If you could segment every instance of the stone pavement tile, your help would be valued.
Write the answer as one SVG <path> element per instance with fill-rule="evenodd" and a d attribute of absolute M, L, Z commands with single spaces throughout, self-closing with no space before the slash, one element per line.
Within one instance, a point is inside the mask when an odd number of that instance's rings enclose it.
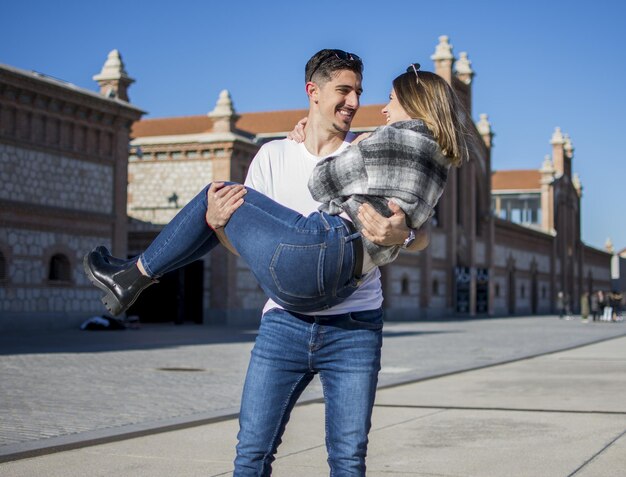
<path fill-rule="evenodd" d="M 170 477 L 174 475 L 195 476 L 207 476 L 230 475 L 232 472 L 238 426 L 236 419 L 206 425 L 136 438 L 7 463 L 0 464 L 0 476 L 27 477 L 43 474 L 47 477 L 122 476 Z M 312 475 L 326 475 L 327 469 L 324 441 L 324 412 L 322 404 L 310 404 L 296 407 L 279 451 L 278 461 L 285 456 L 307 454 L 311 449 L 322 448 L 322 457 L 313 463 L 316 470 Z"/>
<path fill-rule="evenodd" d="M 207 425 L 137 438 L 12 462 L 0 464 L 0 476 L 25 477 L 42 474 L 47 477 L 120 476 L 147 476 L 162 477 L 175 475 L 196 476 L 215 476 L 230 475 L 235 454 L 236 437 L 238 426 L 236 419 Z M 324 409 L 323 404 L 316 403 L 296 407 L 293 413 L 277 455 L 273 475 L 280 477 L 318 477 L 328 474 L 324 433 Z M 373 432 L 392 426 L 397 426 L 410 419 L 432 414 L 432 410 L 385 409 L 381 412 L 375 411 Z"/>
<path fill-rule="evenodd" d="M 69 451 L 0 464 L 0 476 L 23 477 L 41 476 L 52 477 L 108 477 L 112 476 L 155 477 L 190 476 L 227 475 L 232 472 L 237 428 L 236 419 L 203 426 L 141 437 Z"/>
<path fill-rule="evenodd" d="M 575 477 L 624 477 L 626 474 L 626 435 L 622 434 L 618 439 L 592 460 L 577 473 Z"/>
<path fill-rule="evenodd" d="M 613 416 L 532 412 L 470 411 L 443 411 L 429 416 L 416 418 L 396 426 L 391 426 L 371 434 L 370 451 L 368 462 L 368 477 L 387 477 L 389 471 L 401 475 L 423 476 L 494 477 L 511 476 L 520 477 L 567 476 L 602 448 L 612 438 L 626 428 L 626 416 L 617 419 Z"/>
<path fill-rule="evenodd" d="M 327 455 L 324 438 L 324 409 L 322 404 L 297 407 L 285 433 L 284 443 L 279 450 L 277 459 L 273 466 L 273 475 L 280 477 L 291 477 L 295 475 L 299 477 L 317 477 L 329 474 L 329 468 L 327 462 Z M 432 414 L 433 410 L 425 410 L 384 408 L 384 409 L 375 408 L 372 420 L 372 429 L 370 433 L 370 442 L 373 434 L 390 427 L 400 426 L 407 421 L 414 420 Z M 375 451 L 370 443 L 370 453 Z"/>
<path fill-rule="evenodd" d="M 626 389 L 626 337 L 577 349 L 508 364 L 392 388 L 379 390 L 376 404 L 412 406 L 502 408 L 626 413 L 626 401 L 623 394 Z"/>
<path fill-rule="evenodd" d="M 110 477 L 114 476 L 123 477 L 171 477 L 175 476 L 194 477 L 207 477 L 207 468 L 226 472 L 232 469 L 232 465 L 196 459 L 192 460 L 182 460 L 171 454 L 173 450 L 169 450 L 163 457 L 150 457 L 131 455 L 117 455 L 99 454 L 91 455 L 84 451 L 76 451 L 68 453 L 59 454 L 53 459 L 41 460 L 31 459 L 28 466 L 24 461 L 0 464 L 0 476 L 13 477 Z M 76 452 L 81 452 L 78 458 L 70 455 Z"/>
<path fill-rule="evenodd" d="M 287 427 L 284 445 L 279 449 L 278 457 L 273 466 L 273 477 L 319 477 L 329 474 L 326 449 L 324 441 L 324 410 L 321 404 L 308 406 L 303 406 L 295 409 L 292 419 Z M 375 408 L 372 420 L 372 429 L 370 433 L 370 439 L 368 463 L 368 476 L 377 475 L 370 472 L 371 455 L 383 451 L 380 447 L 381 442 L 374 443 L 375 435 L 387 429 L 401 427 L 406 423 L 420 419 L 439 411 L 428 410 L 389 408 Z M 384 477 L 394 476 L 396 474 L 385 471 Z"/>

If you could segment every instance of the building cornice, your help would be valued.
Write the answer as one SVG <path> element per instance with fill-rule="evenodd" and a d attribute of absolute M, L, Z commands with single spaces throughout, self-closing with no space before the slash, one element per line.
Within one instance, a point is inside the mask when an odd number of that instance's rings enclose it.
<path fill-rule="evenodd" d="M 207 133 L 189 134 L 137 137 L 130 142 L 131 146 L 162 145 L 172 144 L 205 143 L 228 142 L 234 142 L 238 141 L 254 145 L 256 141 L 243 135 L 230 132 L 221 132 L 217 133 Z"/>
<path fill-rule="evenodd" d="M 0 77 L 17 89 L 30 90 L 36 93 L 41 93 L 42 85 L 55 91 L 47 94 L 57 97 L 66 101 L 72 101 L 81 104 L 85 104 L 85 99 L 95 103 L 93 107 L 104 108 L 114 114 L 118 114 L 129 116 L 133 119 L 137 119 L 146 112 L 127 102 L 114 98 L 107 98 L 98 93 L 52 77 L 33 71 L 24 70 L 8 65 L 0 64 Z"/>

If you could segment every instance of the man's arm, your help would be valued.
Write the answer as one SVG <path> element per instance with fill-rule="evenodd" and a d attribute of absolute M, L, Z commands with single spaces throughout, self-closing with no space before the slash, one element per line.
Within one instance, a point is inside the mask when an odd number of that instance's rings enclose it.
<path fill-rule="evenodd" d="M 389 201 L 388 205 L 393 214 L 392 216 L 388 218 L 381 215 L 369 204 L 363 204 L 359 209 L 359 213 L 358 217 L 363 226 L 362 232 L 365 237 L 372 242 L 382 246 L 402 245 L 409 235 L 410 230 L 406 223 L 405 215 L 401 208 L 393 201 Z M 419 251 L 424 249 L 430 244 L 430 228 L 426 223 L 421 228 L 415 231 L 416 240 L 406 249 L 412 251 Z"/>

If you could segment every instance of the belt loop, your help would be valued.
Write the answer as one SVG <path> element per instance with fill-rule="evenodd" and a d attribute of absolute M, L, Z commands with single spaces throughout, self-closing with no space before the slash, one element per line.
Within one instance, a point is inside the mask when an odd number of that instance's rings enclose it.
<path fill-rule="evenodd" d="M 350 234 L 346 237 L 346 241 L 351 241 L 353 246 L 353 258 L 354 266 L 352 276 L 355 279 L 360 283 L 362 276 L 364 247 L 361 234 L 357 230 L 355 225 L 351 221 L 342 218 L 347 230 Z"/>

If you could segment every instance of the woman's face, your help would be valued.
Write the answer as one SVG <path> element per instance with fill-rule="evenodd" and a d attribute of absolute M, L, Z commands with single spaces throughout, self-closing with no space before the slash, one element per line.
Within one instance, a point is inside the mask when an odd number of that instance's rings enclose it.
<path fill-rule="evenodd" d="M 406 120 L 410 120 L 411 118 L 405 110 L 403 109 L 398 100 L 394 89 L 392 87 L 389 97 L 389 103 L 383 108 L 382 112 L 386 117 L 387 124 L 395 123 L 396 122 Z"/>

